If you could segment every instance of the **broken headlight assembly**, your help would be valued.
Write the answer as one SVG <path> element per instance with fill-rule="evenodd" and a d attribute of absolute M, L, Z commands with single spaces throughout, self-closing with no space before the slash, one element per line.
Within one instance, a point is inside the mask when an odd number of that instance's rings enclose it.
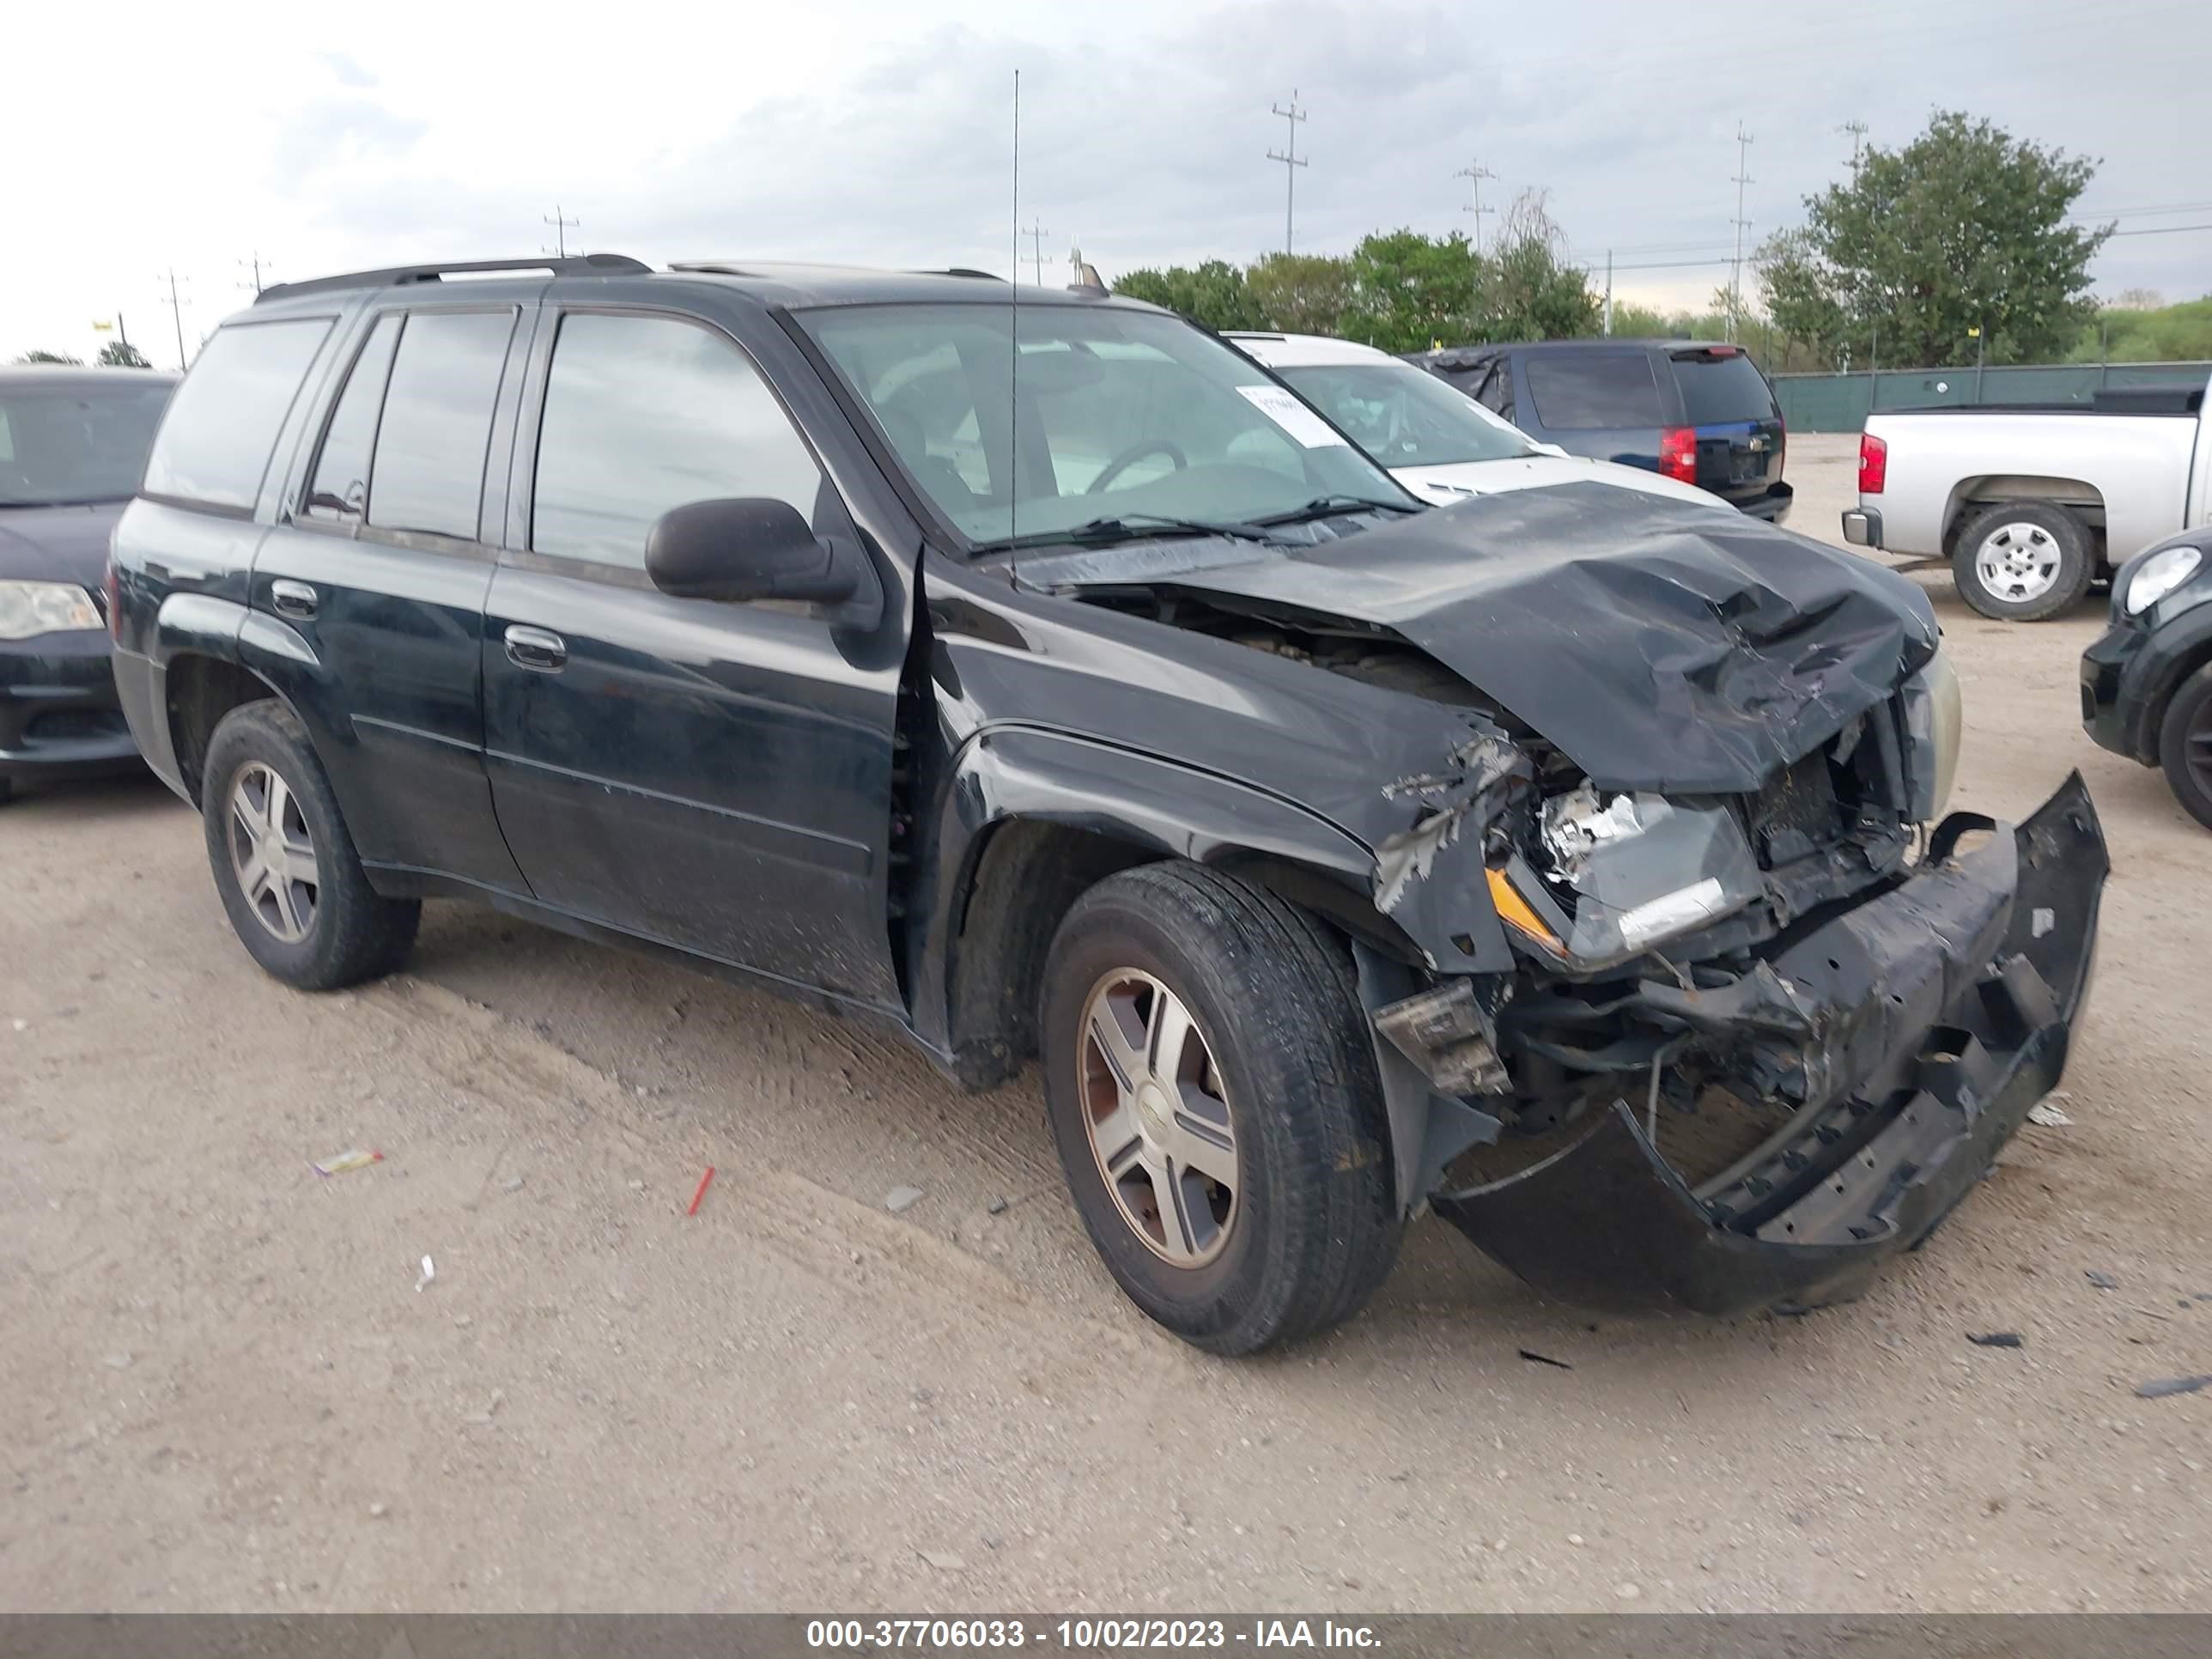
<path fill-rule="evenodd" d="M 1544 802 L 1534 857 L 1512 854 L 1489 872 L 1492 895 L 1503 921 L 1545 954 L 1584 969 L 1610 965 L 1709 924 L 1745 905 L 1761 892 L 1761 877 L 1753 853 L 1735 814 L 1723 800 L 1674 800 L 1650 793 L 1601 793 L 1586 781 L 1579 787 Z"/>
<path fill-rule="evenodd" d="M 1962 722 L 1962 696 L 1957 676 L 1946 653 L 1940 646 L 1927 663 L 1904 684 L 1902 697 L 1907 741 L 1908 822 L 1926 823 L 1942 817 L 1954 784 L 1960 745 Z"/>

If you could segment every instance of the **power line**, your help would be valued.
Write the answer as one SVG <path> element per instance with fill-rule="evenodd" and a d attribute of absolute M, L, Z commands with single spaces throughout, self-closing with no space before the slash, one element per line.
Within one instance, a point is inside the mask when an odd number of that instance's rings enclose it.
<path fill-rule="evenodd" d="M 580 220 L 564 216 L 562 205 L 556 202 L 555 216 L 542 216 L 542 222 L 556 228 L 556 257 L 566 258 L 565 233 L 568 228 L 580 228 Z"/>
<path fill-rule="evenodd" d="M 1456 171 L 1453 176 L 1470 179 L 1471 204 L 1463 210 L 1474 216 L 1474 248 L 1479 255 L 1482 244 L 1482 216 L 1495 212 L 1494 209 L 1484 207 L 1480 203 L 1480 183 L 1486 179 L 1495 180 L 1497 174 L 1475 161 L 1470 161 L 1468 166 Z"/>
<path fill-rule="evenodd" d="M 1271 105 L 1272 114 L 1286 118 L 1288 125 L 1289 137 L 1285 152 L 1267 151 L 1267 160 L 1285 164 L 1286 178 L 1286 208 L 1285 250 L 1285 255 L 1291 252 L 1294 224 L 1294 185 L 1296 169 L 1308 167 L 1309 161 L 1296 155 L 1297 128 L 1309 118 L 1297 103 L 1297 93 L 1295 87 L 1289 106 Z"/>
<path fill-rule="evenodd" d="M 1853 150 L 1849 164 L 1855 177 L 1861 165 L 1863 142 L 1869 128 L 1863 120 L 1855 118 L 1840 124 L 1836 130 L 1838 133 L 1848 133 L 1853 140 Z"/>
<path fill-rule="evenodd" d="M 250 270 L 251 276 L 250 283 L 242 283 L 238 285 L 242 288 L 250 286 L 257 296 L 264 290 L 263 275 L 264 268 L 273 270 L 273 262 L 265 260 L 256 250 L 248 258 L 237 262 L 240 267 Z"/>

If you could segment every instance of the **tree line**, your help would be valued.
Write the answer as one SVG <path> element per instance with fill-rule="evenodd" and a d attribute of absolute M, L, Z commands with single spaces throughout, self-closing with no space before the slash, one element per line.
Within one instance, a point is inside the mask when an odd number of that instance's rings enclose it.
<path fill-rule="evenodd" d="M 1750 261 L 1760 293 L 1736 297 L 1720 288 L 1702 313 L 1617 304 L 1610 331 L 1621 337 L 1724 337 L 1733 308 L 1739 338 L 1771 372 L 1816 372 L 1972 363 L 2191 359 L 2212 356 L 2212 299 L 2167 308 L 2136 289 L 2101 310 L 2093 296 L 2090 265 L 2114 228 L 2081 224 L 2076 204 L 2096 173 L 2097 161 L 2015 137 L 1988 119 L 1940 109 L 1908 143 L 1865 149 L 1849 178 L 1804 198 L 1804 222 L 1767 240 Z M 1594 336 L 1601 332 L 1603 305 L 1538 191 L 1517 198 L 1492 244 L 1478 251 L 1462 233 L 1434 238 L 1407 228 L 1368 235 L 1347 255 L 1271 254 L 1241 266 L 1226 260 L 1129 271 L 1113 286 L 1218 329 L 1261 329 L 1335 336 L 1400 352 L 1455 344 Z"/>

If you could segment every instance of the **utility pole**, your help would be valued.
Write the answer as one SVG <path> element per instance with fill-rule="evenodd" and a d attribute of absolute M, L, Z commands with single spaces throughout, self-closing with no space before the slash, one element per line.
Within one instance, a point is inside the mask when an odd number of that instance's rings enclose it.
<path fill-rule="evenodd" d="M 1468 179 L 1471 182 L 1471 202 L 1464 210 L 1474 216 L 1474 248 L 1480 254 L 1482 244 L 1482 216 L 1494 212 L 1494 209 L 1484 207 L 1480 203 L 1480 182 L 1486 179 L 1495 180 L 1497 174 L 1475 161 L 1471 161 L 1468 166 L 1456 171 L 1453 177 Z"/>
<path fill-rule="evenodd" d="M 1043 284 L 1042 271 L 1042 237 L 1049 233 L 1034 222 L 1032 226 L 1019 233 L 1031 237 L 1033 247 L 1033 266 L 1036 276 L 1036 285 L 1041 288 Z"/>
<path fill-rule="evenodd" d="M 265 264 L 273 270 L 273 264 L 262 259 L 257 250 L 246 259 L 237 261 L 240 268 L 250 271 L 250 283 L 240 284 L 240 288 L 249 286 L 257 296 L 264 290 L 263 273 Z"/>
<path fill-rule="evenodd" d="M 557 203 L 555 216 L 542 216 L 542 222 L 556 228 L 556 257 L 566 258 L 565 234 L 566 229 L 580 228 L 580 220 L 564 216 L 561 204 Z"/>
<path fill-rule="evenodd" d="M 1287 119 L 1289 137 L 1285 152 L 1267 151 L 1267 160 L 1285 164 L 1286 174 L 1286 213 L 1284 252 L 1287 254 L 1291 252 L 1294 225 L 1294 191 L 1296 170 L 1309 166 L 1309 161 L 1296 155 L 1297 128 L 1308 118 L 1306 112 L 1297 106 L 1297 90 L 1294 88 L 1289 106 L 1271 105 L 1272 113 Z"/>
<path fill-rule="evenodd" d="M 1853 119 L 1839 125 L 1836 130 L 1838 133 L 1848 133 L 1853 139 L 1853 150 L 1850 164 L 1855 178 L 1861 165 L 1863 143 L 1869 130 L 1867 124 L 1863 120 Z"/>
<path fill-rule="evenodd" d="M 1606 277 L 1601 330 L 1602 335 L 1609 338 L 1612 330 L 1613 305 L 1613 249 L 1607 248 L 1606 258 Z"/>
<path fill-rule="evenodd" d="M 185 358 L 181 319 L 181 303 L 179 295 L 179 281 L 173 267 L 169 267 L 157 280 L 166 283 L 168 290 L 167 305 L 172 308 L 179 373 L 188 367 Z"/>
<path fill-rule="evenodd" d="M 1747 171 L 1747 147 L 1753 140 L 1740 121 L 1736 137 L 1739 148 L 1739 170 L 1734 179 L 1737 185 L 1736 216 L 1733 222 L 1735 228 L 1735 249 L 1733 259 L 1729 301 L 1729 339 L 1736 340 L 1741 307 L 1741 272 L 1744 233 L 1751 222 L 1744 215 L 1744 188 L 1753 180 Z"/>

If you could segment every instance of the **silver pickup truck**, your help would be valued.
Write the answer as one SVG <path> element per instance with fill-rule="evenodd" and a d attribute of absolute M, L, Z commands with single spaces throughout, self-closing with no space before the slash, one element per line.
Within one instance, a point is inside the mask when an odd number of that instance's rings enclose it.
<path fill-rule="evenodd" d="M 2129 556 L 2161 538 L 2212 520 L 2212 434 L 2204 386 L 2101 391 L 2089 404 L 1947 408 L 1871 414 L 1860 439 L 1858 507 L 1842 514 L 1848 542 L 1950 564 L 1960 596 L 1984 616 L 2033 622 L 2059 615 Z"/>

